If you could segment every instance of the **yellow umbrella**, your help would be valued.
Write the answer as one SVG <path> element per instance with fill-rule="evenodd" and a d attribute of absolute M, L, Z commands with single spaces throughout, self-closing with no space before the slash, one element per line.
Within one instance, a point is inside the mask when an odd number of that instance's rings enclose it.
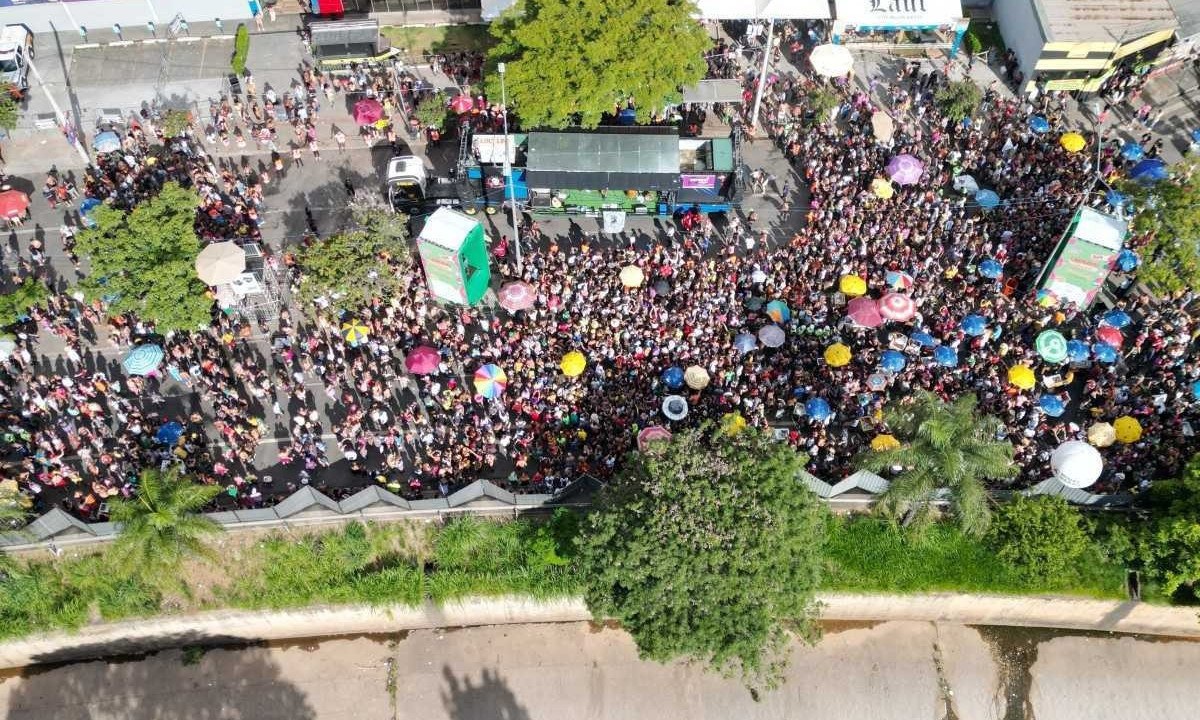
<path fill-rule="evenodd" d="M 730 435 L 735 435 L 744 429 L 748 425 L 746 420 L 739 412 L 731 412 L 723 415 L 721 419 L 721 426 L 724 431 Z"/>
<path fill-rule="evenodd" d="M 1113 426 L 1115 433 L 1115 438 L 1118 442 L 1125 443 L 1133 443 L 1138 441 L 1142 435 L 1142 428 L 1139 422 L 1133 417 L 1126 415 L 1118 418 L 1114 421 Z"/>
<path fill-rule="evenodd" d="M 1009 383 L 1018 388 L 1024 390 L 1029 390 L 1036 386 L 1036 376 L 1033 370 L 1029 367 L 1025 365 L 1015 365 L 1008 370 L 1008 379 Z"/>
<path fill-rule="evenodd" d="M 852 298 L 865 295 L 867 291 L 867 285 L 865 280 L 861 277 L 857 275 L 844 275 L 840 278 L 839 285 L 839 290 L 845 295 Z"/>
<path fill-rule="evenodd" d="M 638 267 L 634 265 L 623 267 L 619 275 L 619 279 L 622 285 L 629 288 L 634 288 L 639 287 L 644 283 L 645 277 L 643 271 Z"/>
<path fill-rule="evenodd" d="M 1087 434 L 1088 440 L 1092 445 L 1101 448 L 1111 446 L 1117 438 L 1115 429 L 1112 424 L 1105 422 L 1101 422 L 1095 424 L 1090 427 Z"/>
<path fill-rule="evenodd" d="M 872 450 L 880 452 L 900 447 L 901 443 L 892 434 L 879 434 L 871 441 L 870 446 Z"/>
<path fill-rule="evenodd" d="M 341 328 L 344 339 L 351 344 L 355 344 L 364 341 L 369 334 L 369 328 L 357 320 L 342 324 Z"/>
<path fill-rule="evenodd" d="M 697 366 L 690 366 L 685 371 L 684 380 L 688 387 L 698 390 L 702 389 L 708 386 L 710 382 L 710 377 L 708 372 L 703 367 Z"/>
<path fill-rule="evenodd" d="M 560 368 L 565 376 L 572 377 L 576 377 L 583 373 L 586 366 L 586 358 L 580 351 L 572 351 L 565 354 L 562 358 L 560 364 Z"/>
<path fill-rule="evenodd" d="M 826 348 L 824 354 L 824 358 L 828 365 L 835 368 L 844 366 L 848 364 L 853 356 L 850 348 L 844 344 L 840 343 L 836 343 Z"/>
<path fill-rule="evenodd" d="M 881 178 L 875 178 L 871 184 L 871 190 L 879 199 L 888 199 L 894 196 L 894 189 L 892 185 L 888 180 Z"/>
<path fill-rule="evenodd" d="M 1073 153 L 1078 152 L 1086 146 L 1086 140 L 1082 135 L 1076 132 L 1068 132 L 1061 136 L 1060 141 L 1060 145 L 1069 152 Z"/>

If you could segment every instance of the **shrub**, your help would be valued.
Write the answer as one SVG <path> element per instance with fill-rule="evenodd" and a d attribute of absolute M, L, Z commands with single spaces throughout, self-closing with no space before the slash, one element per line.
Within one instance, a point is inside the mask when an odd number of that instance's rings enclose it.
<path fill-rule="evenodd" d="M 248 54 L 250 41 L 248 28 L 243 24 L 238 24 L 235 35 L 234 50 L 231 62 L 231 66 L 234 73 L 240 77 L 245 74 L 246 62 Z"/>
<path fill-rule="evenodd" d="M 1071 575 L 1079 560 L 1089 550 L 1090 540 L 1083 526 L 1079 511 L 1061 498 L 1047 496 L 1029 497 L 1018 494 L 1010 501 L 1000 506 L 994 514 L 992 527 L 988 536 L 989 545 L 995 550 L 998 557 L 1018 575 L 1032 582 L 1047 582 Z"/>

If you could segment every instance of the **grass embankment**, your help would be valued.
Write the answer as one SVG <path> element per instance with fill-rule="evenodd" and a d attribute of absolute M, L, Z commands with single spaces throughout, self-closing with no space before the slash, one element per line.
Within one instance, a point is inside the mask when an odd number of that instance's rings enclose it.
<path fill-rule="evenodd" d="M 449 25 L 447 26 L 419 27 L 385 26 L 380 28 L 380 33 L 389 40 L 392 46 L 401 50 L 405 56 L 415 59 L 431 53 L 466 51 L 485 51 L 495 43 L 487 25 Z"/>

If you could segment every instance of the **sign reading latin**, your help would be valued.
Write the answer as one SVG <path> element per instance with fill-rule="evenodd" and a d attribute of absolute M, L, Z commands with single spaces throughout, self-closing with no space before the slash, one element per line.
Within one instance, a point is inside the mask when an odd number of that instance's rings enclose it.
<path fill-rule="evenodd" d="M 953 24 L 963 16 L 960 0 L 836 0 L 838 23 L 845 26 L 878 27 L 884 28 L 923 27 L 934 27 Z"/>

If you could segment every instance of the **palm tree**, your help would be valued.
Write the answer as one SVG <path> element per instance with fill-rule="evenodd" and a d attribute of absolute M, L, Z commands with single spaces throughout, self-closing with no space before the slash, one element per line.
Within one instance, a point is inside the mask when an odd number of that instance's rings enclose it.
<path fill-rule="evenodd" d="M 219 524 L 196 513 L 221 491 L 221 487 L 197 484 L 174 469 L 163 472 L 148 469 L 141 473 L 137 491 L 133 498 L 110 500 L 110 519 L 122 527 L 115 546 L 116 554 L 129 572 L 155 583 L 168 580 L 185 560 L 193 556 L 210 556 L 211 551 L 204 541 L 204 537 L 221 531 Z"/>
<path fill-rule="evenodd" d="M 876 506 L 884 515 L 911 528 L 920 530 L 933 518 L 933 503 L 940 488 L 948 489 L 951 506 L 963 531 L 980 536 L 987 528 L 990 519 L 989 496 L 983 480 L 1013 478 L 1019 471 L 1013 460 L 1014 451 L 1010 442 L 999 439 L 1002 425 L 997 418 L 976 413 L 977 398 L 969 393 L 948 404 L 932 393 L 920 392 L 911 399 L 889 407 L 885 413 L 886 426 L 902 441 L 899 447 L 879 452 L 867 451 L 859 457 L 860 467 L 877 472 L 900 466 L 900 473 L 880 497 Z"/>

